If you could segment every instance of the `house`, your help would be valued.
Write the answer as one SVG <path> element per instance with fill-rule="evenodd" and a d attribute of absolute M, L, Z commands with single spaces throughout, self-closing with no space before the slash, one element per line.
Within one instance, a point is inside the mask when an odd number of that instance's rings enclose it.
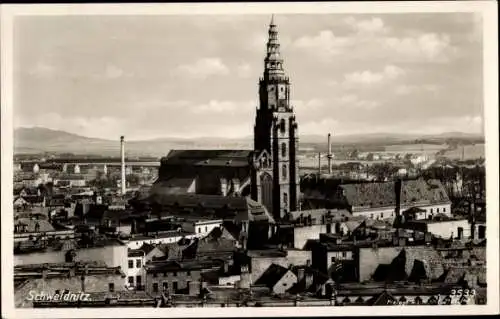
<path fill-rule="evenodd" d="M 155 193 L 147 198 L 139 201 L 132 201 L 131 203 L 138 210 L 143 211 L 146 207 L 150 207 L 153 211 L 153 215 L 161 215 L 173 217 L 180 219 L 203 220 L 218 221 L 216 222 L 210 222 L 214 228 L 220 219 L 224 225 L 231 223 L 236 227 L 240 229 L 240 234 L 242 243 L 257 246 L 263 246 L 272 235 L 275 229 L 274 225 L 275 221 L 265 206 L 247 197 L 232 197 L 217 195 L 204 195 L 192 194 L 172 195 Z"/>
<path fill-rule="evenodd" d="M 33 300 L 26 298 L 34 293 L 32 292 L 48 295 L 63 294 L 67 292 L 75 293 L 80 292 L 86 293 L 107 292 L 123 291 L 126 287 L 123 283 L 125 275 L 119 267 L 110 267 L 105 264 L 96 262 L 84 263 L 76 263 L 64 263 L 34 264 L 18 266 L 14 266 L 14 284 L 15 282 L 14 294 L 16 307 L 33 307 Z M 51 301 L 55 304 L 60 300 Z"/>
<path fill-rule="evenodd" d="M 70 239 L 75 238 L 75 232 L 72 228 L 61 225 L 57 225 L 57 228 L 53 225 L 47 220 L 38 215 L 36 215 L 29 218 L 15 218 L 14 223 L 14 242 L 17 243 L 21 242 L 30 241 L 33 239 L 54 238 L 68 238 Z"/>
<path fill-rule="evenodd" d="M 291 224 L 290 231 L 293 238 L 293 242 L 291 242 L 294 248 L 301 249 L 303 248 L 308 240 L 319 239 L 321 233 L 335 233 L 339 231 L 338 224 L 339 223 L 353 218 L 352 214 L 346 210 L 328 209 L 316 209 L 314 210 L 308 210 L 293 212 L 292 211 L 289 217 L 289 221 Z M 286 232 L 283 226 L 280 226 L 280 233 Z"/>
<path fill-rule="evenodd" d="M 382 219 L 394 220 L 397 214 L 408 209 L 415 207 L 426 211 L 425 215 L 418 215 L 418 218 L 424 218 L 438 213 L 442 213 L 451 216 L 451 202 L 441 182 L 437 180 L 428 180 L 418 179 L 416 180 L 407 180 L 401 181 L 342 184 L 332 190 L 327 190 L 322 199 L 316 195 L 314 199 L 317 205 L 322 205 L 326 208 L 334 208 L 347 209 L 355 216 L 363 216 L 367 218 L 384 220 Z M 311 195 L 305 195 L 306 203 Z"/>
<path fill-rule="evenodd" d="M 145 265 L 146 277 L 146 291 L 152 295 L 159 295 L 163 293 L 172 294 L 193 294 L 198 295 L 200 291 L 202 272 L 218 270 L 224 267 L 224 262 L 216 259 L 208 259 L 206 260 L 178 261 L 154 261 L 150 262 Z"/>
<path fill-rule="evenodd" d="M 76 174 L 62 174 L 56 178 L 54 178 L 54 185 L 58 187 L 85 187 L 87 182 L 83 175 L 74 173 Z"/>
<path fill-rule="evenodd" d="M 446 238 L 455 238 L 460 240 L 472 238 L 473 234 L 471 230 L 471 225 L 467 219 L 458 219 L 449 217 L 443 214 L 440 214 L 431 219 L 412 220 L 405 223 L 402 227 L 417 231 L 430 233 L 437 237 Z"/>
<path fill-rule="evenodd" d="M 184 238 L 190 239 L 196 237 L 196 234 L 192 233 L 185 232 L 181 230 L 173 230 L 169 231 L 165 231 L 143 235 L 142 234 L 132 235 L 129 239 L 127 243 L 128 247 L 132 249 L 137 249 L 145 244 L 152 244 L 156 245 L 161 244 L 172 244 L 177 242 Z"/>
<path fill-rule="evenodd" d="M 182 222 L 181 225 L 182 229 L 188 232 L 192 232 L 197 234 L 198 236 L 202 237 L 208 234 L 213 230 L 218 227 L 222 226 L 223 220 L 221 219 L 217 219 L 213 220 L 209 219 L 189 219 Z"/>
<path fill-rule="evenodd" d="M 289 268 L 284 267 L 276 264 L 271 264 L 267 270 L 262 274 L 260 278 L 255 281 L 254 285 L 258 286 L 260 285 L 268 287 L 273 293 L 278 294 L 283 294 L 293 286 L 297 281 L 297 277 L 293 271 Z"/>
<path fill-rule="evenodd" d="M 48 263 L 77 262 L 84 262 L 101 261 L 110 267 L 119 267 L 126 274 L 127 272 L 128 262 L 127 245 L 120 240 L 112 238 L 106 238 L 102 236 L 93 236 L 89 234 L 83 234 L 74 239 L 53 235 L 47 232 L 47 235 L 38 239 L 28 240 L 16 243 L 14 249 L 14 266 Z M 122 285 L 126 285 L 126 279 L 124 276 Z"/>
<path fill-rule="evenodd" d="M 311 267 L 309 263 L 306 265 L 296 266 L 291 269 L 297 277 L 297 282 L 287 292 L 291 294 L 311 294 L 315 295 L 319 297 L 331 297 L 333 293 L 335 284 L 333 280 L 326 275 Z"/>

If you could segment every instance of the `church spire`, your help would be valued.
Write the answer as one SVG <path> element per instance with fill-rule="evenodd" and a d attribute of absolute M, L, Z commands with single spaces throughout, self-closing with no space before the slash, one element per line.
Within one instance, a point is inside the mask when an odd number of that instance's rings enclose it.
<path fill-rule="evenodd" d="M 276 77 L 284 76 L 283 61 L 280 54 L 280 44 L 278 38 L 278 31 L 277 26 L 274 21 L 274 13 L 271 18 L 271 21 L 269 26 L 267 48 L 267 52 L 265 60 L 265 76 L 278 76 Z"/>

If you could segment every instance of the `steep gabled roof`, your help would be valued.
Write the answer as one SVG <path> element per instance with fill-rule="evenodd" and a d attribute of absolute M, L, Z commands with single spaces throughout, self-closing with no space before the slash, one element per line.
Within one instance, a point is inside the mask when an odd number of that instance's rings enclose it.
<path fill-rule="evenodd" d="M 269 266 L 269 267 L 261 276 L 255 283 L 255 285 L 264 285 L 269 288 L 271 288 L 275 286 L 278 281 L 290 270 L 274 263 Z"/>

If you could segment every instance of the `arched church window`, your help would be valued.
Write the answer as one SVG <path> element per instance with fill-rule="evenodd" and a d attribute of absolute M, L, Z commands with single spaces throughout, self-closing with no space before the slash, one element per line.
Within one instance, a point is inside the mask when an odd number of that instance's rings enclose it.
<path fill-rule="evenodd" d="M 286 206 L 288 203 L 288 195 L 287 193 L 283 193 L 283 201 Z"/>
<path fill-rule="evenodd" d="M 282 175 L 283 179 L 286 179 L 287 177 L 287 166 L 285 163 L 282 167 Z"/>
<path fill-rule="evenodd" d="M 282 143 L 281 148 L 281 153 L 282 157 L 286 157 L 287 150 L 286 143 Z"/>
<path fill-rule="evenodd" d="M 285 125 L 285 120 L 283 119 L 281 119 L 280 124 L 280 129 L 283 134 L 285 131 L 286 123 Z"/>

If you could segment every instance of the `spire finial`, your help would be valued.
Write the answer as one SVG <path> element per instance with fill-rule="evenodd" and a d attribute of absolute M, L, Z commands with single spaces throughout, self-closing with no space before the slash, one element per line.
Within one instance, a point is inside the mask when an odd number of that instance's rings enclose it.
<path fill-rule="evenodd" d="M 272 14 L 270 25 L 274 25 L 274 14 Z"/>

